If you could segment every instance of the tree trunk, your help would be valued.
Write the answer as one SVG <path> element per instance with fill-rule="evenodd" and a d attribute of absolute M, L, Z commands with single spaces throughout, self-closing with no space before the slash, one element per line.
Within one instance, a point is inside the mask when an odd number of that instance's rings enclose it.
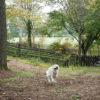
<path fill-rule="evenodd" d="M 85 51 L 83 48 L 82 50 L 82 55 L 85 56 L 86 56 L 87 52 L 86 48 Z"/>
<path fill-rule="evenodd" d="M 7 35 L 6 22 L 6 18 L 5 5 L 5 0 L 0 0 L 0 69 L 8 69 L 7 66 Z"/>
<path fill-rule="evenodd" d="M 33 47 L 35 47 L 35 37 L 33 32 L 32 36 L 33 40 L 32 39 Z"/>
<path fill-rule="evenodd" d="M 22 44 L 22 33 L 20 29 L 19 38 L 19 44 Z"/>
<path fill-rule="evenodd" d="M 31 37 L 32 31 L 32 23 L 29 19 L 26 24 L 27 26 L 28 38 L 28 46 L 31 47 L 32 47 Z"/>
<path fill-rule="evenodd" d="M 96 37 L 97 39 L 97 35 L 94 37 L 92 37 L 92 33 L 87 39 L 88 40 L 82 41 L 83 43 L 81 45 L 82 53 L 85 57 L 86 55 L 88 50 L 92 44 L 95 39 Z"/>
<path fill-rule="evenodd" d="M 28 46 L 31 47 L 32 47 L 31 40 L 31 33 L 28 33 Z"/>
<path fill-rule="evenodd" d="M 81 42 L 82 40 L 81 35 L 80 26 L 78 30 L 79 36 L 79 40 L 78 44 L 79 42 L 78 52 L 78 56 L 81 56 Z"/>

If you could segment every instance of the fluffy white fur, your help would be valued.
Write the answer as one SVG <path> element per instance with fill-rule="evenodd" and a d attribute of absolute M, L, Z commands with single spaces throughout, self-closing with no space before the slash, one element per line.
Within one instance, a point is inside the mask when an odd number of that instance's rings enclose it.
<path fill-rule="evenodd" d="M 58 75 L 59 69 L 59 65 L 56 65 L 56 64 L 52 66 L 46 71 L 46 75 L 49 83 L 50 82 L 51 83 L 52 82 L 56 83 L 56 79 Z"/>

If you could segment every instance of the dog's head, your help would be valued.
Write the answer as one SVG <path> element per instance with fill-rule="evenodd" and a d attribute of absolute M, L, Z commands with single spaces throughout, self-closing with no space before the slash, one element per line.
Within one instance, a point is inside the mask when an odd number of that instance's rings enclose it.
<path fill-rule="evenodd" d="M 54 65 L 54 70 L 59 70 L 59 65 L 55 64 L 57 65 Z"/>

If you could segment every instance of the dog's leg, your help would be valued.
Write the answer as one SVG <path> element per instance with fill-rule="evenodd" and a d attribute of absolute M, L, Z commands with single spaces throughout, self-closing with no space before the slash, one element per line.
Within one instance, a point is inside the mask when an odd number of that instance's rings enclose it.
<path fill-rule="evenodd" d="M 57 74 L 54 74 L 53 77 L 55 84 L 56 82 L 56 80 Z"/>
<path fill-rule="evenodd" d="M 51 78 L 52 77 L 48 76 L 48 82 L 51 83 Z"/>
<path fill-rule="evenodd" d="M 52 82 L 56 83 L 56 81 L 54 77 L 51 77 Z"/>
<path fill-rule="evenodd" d="M 54 77 L 55 84 L 57 82 L 56 79 L 58 76 L 58 70 L 56 74 Z"/>
<path fill-rule="evenodd" d="M 56 83 L 56 78 L 54 78 L 54 82 Z"/>

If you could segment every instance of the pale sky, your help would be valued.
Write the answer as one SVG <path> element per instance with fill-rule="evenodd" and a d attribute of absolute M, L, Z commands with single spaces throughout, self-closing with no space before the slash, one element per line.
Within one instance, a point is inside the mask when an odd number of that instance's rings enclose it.
<path fill-rule="evenodd" d="M 57 10 L 57 11 L 61 8 L 57 5 L 56 4 L 53 8 L 50 6 L 45 6 L 42 11 L 44 12 L 42 13 L 48 13 L 52 11 Z"/>
<path fill-rule="evenodd" d="M 48 13 L 55 10 L 59 10 L 60 6 L 58 5 L 53 6 L 55 7 L 48 6 L 44 6 L 46 5 L 42 3 L 41 5 L 43 6 L 42 11 L 44 13 Z M 6 4 L 9 5 L 13 4 L 13 0 L 6 0 Z"/>

